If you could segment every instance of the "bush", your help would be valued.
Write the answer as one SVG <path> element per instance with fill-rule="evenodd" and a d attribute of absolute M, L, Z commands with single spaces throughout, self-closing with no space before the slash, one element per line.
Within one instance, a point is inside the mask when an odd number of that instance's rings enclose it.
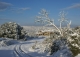
<path fill-rule="evenodd" d="M 7 22 L 9 23 L 2 24 L 0 27 L 0 37 L 11 38 L 16 39 L 20 39 L 23 38 L 21 39 L 25 38 L 25 36 L 26 32 L 24 31 L 23 27 L 22 27 L 16 23 L 14 22 Z"/>
<path fill-rule="evenodd" d="M 68 47 L 65 45 L 69 45 L 67 43 L 67 39 L 63 38 L 64 39 L 57 39 L 52 43 L 51 50 L 51 56 L 54 52 L 58 52 L 57 51 L 62 49 L 66 49 Z"/>

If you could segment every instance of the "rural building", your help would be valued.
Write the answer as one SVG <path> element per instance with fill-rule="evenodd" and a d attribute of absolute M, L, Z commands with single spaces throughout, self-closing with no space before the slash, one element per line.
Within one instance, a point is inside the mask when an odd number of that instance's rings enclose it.
<path fill-rule="evenodd" d="M 53 31 L 49 30 L 43 30 L 36 32 L 36 35 L 39 36 L 47 36 L 50 37 L 53 33 L 54 35 L 54 31 L 52 30 Z"/>

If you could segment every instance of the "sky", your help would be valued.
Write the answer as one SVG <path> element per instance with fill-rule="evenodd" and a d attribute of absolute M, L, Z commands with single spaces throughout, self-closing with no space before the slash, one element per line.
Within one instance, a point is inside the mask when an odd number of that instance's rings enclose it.
<path fill-rule="evenodd" d="M 0 0 L 0 24 L 2 24 L 6 22 L 15 22 L 19 24 L 24 26 L 27 25 L 36 25 L 35 20 L 37 18 L 34 18 L 40 14 L 38 14 L 41 10 L 42 9 L 46 9 L 48 11 L 49 15 L 50 18 L 53 19 L 54 19 L 54 23 L 57 25 L 59 25 L 59 23 L 58 19 L 60 18 L 59 13 L 59 12 L 63 11 L 68 14 L 66 16 L 67 19 L 72 21 L 72 25 L 80 25 L 80 0 Z"/>

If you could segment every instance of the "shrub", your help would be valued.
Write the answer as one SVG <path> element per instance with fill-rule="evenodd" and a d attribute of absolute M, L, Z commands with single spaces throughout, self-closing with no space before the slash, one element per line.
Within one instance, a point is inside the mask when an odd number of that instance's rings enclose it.
<path fill-rule="evenodd" d="M 24 38 L 26 33 L 23 28 L 24 27 L 22 27 L 18 24 L 14 22 L 7 22 L 9 23 L 2 24 L 0 27 L 0 37 L 3 37 L 16 39 L 21 39 L 22 38 L 23 39 Z"/>

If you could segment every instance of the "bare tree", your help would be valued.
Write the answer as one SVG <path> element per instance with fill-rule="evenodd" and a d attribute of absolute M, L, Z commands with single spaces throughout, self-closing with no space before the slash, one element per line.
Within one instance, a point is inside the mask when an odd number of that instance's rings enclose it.
<path fill-rule="evenodd" d="M 70 19 L 70 21 L 67 25 L 68 29 L 70 29 L 71 21 Z"/>
<path fill-rule="evenodd" d="M 60 30 L 62 26 L 63 21 L 64 22 L 70 23 L 69 22 L 66 18 L 65 19 L 66 13 L 64 11 L 62 11 L 59 13 L 60 19 L 59 18 L 60 24 Z"/>
<path fill-rule="evenodd" d="M 63 11 L 59 13 L 60 17 L 59 22 L 60 20 L 60 28 L 62 35 L 65 33 L 62 29 L 62 23 L 65 22 L 63 23 L 67 22 L 67 28 L 70 29 L 71 21 L 72 20 L 68 21 L 65 17 L 66 15 L 67 14 Z"/>
<path fill-rule="evenodd" d="M 67 28 L 70 28 L 71 23 L 71 19 L 69 22 L 65 17 L 67 14 L 63 11 L 59 13 L 60 17 L 59 22 L 60 20 L 60 30 L 62 26 L 62 22 L 67 22 Z"/>
<path fill-rule="evenodd" d="M 36 22 L 46 23 L 46 25 L 51 25 L 55 27 L 59 32 L 62 36 L 60 29 L 54 24 L 54 21 L 49 18 L 49 16 L 48 12 L 44 9 L 43 8 L 39 14 L 41 15 L 36 17 L 37 18 Z"/>

